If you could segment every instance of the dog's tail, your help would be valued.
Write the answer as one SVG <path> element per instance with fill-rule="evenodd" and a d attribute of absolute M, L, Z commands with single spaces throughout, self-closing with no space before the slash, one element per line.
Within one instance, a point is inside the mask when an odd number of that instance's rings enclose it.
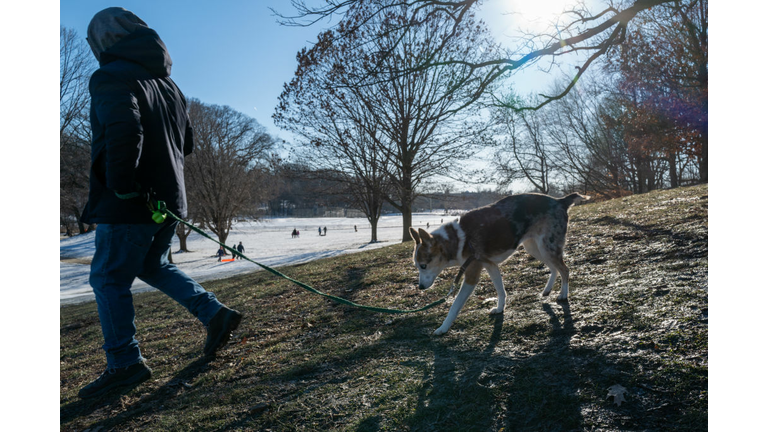
<path fill-rule="evenodd" d="M 574 193 L 558 199 L 561 205 L 567 208 L 582 201 L 588 201 L 591 197 L 587 195 L 582 195 L 578 193 Z"/>

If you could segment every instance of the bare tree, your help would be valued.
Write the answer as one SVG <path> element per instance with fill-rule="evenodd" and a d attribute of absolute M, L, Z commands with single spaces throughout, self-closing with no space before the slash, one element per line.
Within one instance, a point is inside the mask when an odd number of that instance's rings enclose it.
<path fill-rule="evenodd" d="M 336 193 L 344 193 L 353 205 L 364 213 L 371 226 L 371 244 L 378 241 L 377 228 L 384 202 L 391 190 L 388 178 L 388 160 L 376 148 L 375 140 L 368 133 L 376 135 L 375 130 L 366 130 L 352 121 L 340 121 L 341 117 L 332 115 L 323 119 L 324 110 L 319 110 L 307 115 L 320 116 L 316 120 L 320 122 L 312 134 L 304 134 L 308 141 L 304 141 L 298 152 L 298 156 L 302 167 L 301 176 L 307 179 L 338 183 L 334 191 L 325 190 L 319 191 L 325 195 Z"/>
<path fill-rule="evenodd" d="M 448 64 L 417 70 L 417 66 L 438 55 L 442 58 L 458 57 L 475 60 L 487 55 L 494 49 L 482 26 L 470 16 L 457 27 L 445 27 L 442 22 L 426 20 L 424 26 L 404 27 L 411 16 L 408 7 L 391 8 L 383 15 L 371 14 L 382 2 L 373 2 L 354 6 L 354 13 L 347 16 L 337 31 L 321 33 L 315 46 L 298 54 L 299 66 L 294 79 L 286 87 L 275 116 L 276 123 L 299 134 L 325 133 L 324 128 L 311 115 L 318 110 L 325 110 L 366 132 L 377 153 L 388 161 L 388 181 L 394 188 L 394 193 L 386 197 L 387 201 L 403 213 L 403 241 L 412 241 L 408 229 L 412 224 L 412 206 L 419 193 L 419 186 L 435 175 L 450 175 L 457 162 L 465 159 L 486 143 L 484 139 L 485 124 L 478 121 L 474 113 L 461 110 L 484 89 L 486 77 L 475 73 L 473 68 L 457 64 Z M 407 28 L 405 32 L 397 35 L 391 28 Z"/>
<path fill-rule="evenodd" d="M 70 223 L 77 223 L 80 233 L 86 232 L 86 228 L 79 219 L 87 201 L 89 184 L 91 130 L 88 118 L 88 110 L 90 99 L 88 88 L 89 78 L 96 66 L 93 56 L 86 42 L 78 37 L 77 33 L 72 29 L 60 27 L 60 217 L 61 223 L 67 227 L 67 233 L 71 234 Z"/>
<path fill-rule="evenodd" d="M 390 195 L 392 190 L 388 174 L 389 170 L 388 159 L 377 150 L 375 138 L 371 138 L 365 131 L 358 131 L 358 139 L 353 141 L 346 148 L 342 147 L 346 161 L 353 161 L 351 169 L 344 171 L 346 176 L 353 200 L 357 207 L 363 211 L 371 226 L 371 236 L 370 243 L 378 242 L 377 231 L 378 223 L 386 197 Z M 375 129 L 370 132 L 376 137 Z"/>
<path fill-rule="evenodd" d="M 551 150 L 545 130 L 542 112 L 526 112 L 518 113 L 502 107 L 496 109 L 496 120 L 502 127 L 502 134 L 506 137 L 503 146 L 497 150 L 493 163 L 497 171 L 501 175 L 500 184 L 508 185 L 515 181 L 526 181 L 538 192 L 546 194 L 550 193 L 552 178 L 556 176 L 552 160 Z"/>
<path fill-rule="evenodd" d="M 225 243 L 233 224 L 239 216 L 255 216 L 256 205 L 265 199 L 271 188 L 263 175 L 269 152 L 275 146 L 275 141 L 256 120 L 225 106 L 205 104 L 192 98 L 189 102 L 189 114 L 195 136 L 195 149 L 185 162 L 185 181 L 187 185 L 188 200 L 201 224 L 215 233 L 221 243 Z"/>
<path fill-rule="evenodd" d="M 630 2 L 611 2 L 601 11 L 593 14 L 583 3 L 563 13 L 560 25 L 548 32 L 529 36 L 523 46 L 511 49 L 492 59 L 475 60 L 459 56 L 447 58 L 439 55 L 452 38 L 460 34 L 460 29 L 466 20 L 471 19 L 473 8 L 480 7 L 480 0 L 395 0 L 387 1 L 351 0 L 326 0 L 318 6 L 309 6 L 305 0 L 292 0 L 291 4 L 297 13 L 292 15 L 278 13 L 284 25 L 307 26 L 336 15 L 355 18 L 352 20 L 342 20 L 338 25 L 337 38 L 355 37 L 359 29 L 378 17 L 385 16 L 404 7 L 408 9 L 410 15 L 398 25 L 390 26 L 388 30 L 398 44 L 405 43 L 403 35 L 417 27 L 427 26 L 436 21 L 440 21 L 449 29 L 448 36 L 435 46 L 431 54 L 423 57 L 418 63 L 401 69 L 401 73 L 449 65 L 462 65 L 484 74 L 482 90 L 488 85 L 545 58 L 555 63 L 559 58 L 575 53 L 583 54 L 584 58 L 569 84 L 556 94 L 542 95 L 539 102 L 531 106 L 510 106 L 517 110 L 537 109 L 566 95 L 595 61 L 605 55 L 611 47 L 624 43 L 628 24 L 641 13 L 663 5 L 678 3 L 678 0 L 637 0 Z M 364 42 L 374 44 L 378 35 L 372 35 Z M 473 96 L 478 99 L 483 95 L 481 90 Z M 391 49 L 384 54 L 392 56 L 395 51 Z M 470 100 L 465 107 L 475 102 Z"/>
<path fill-rule="evenodd" d="M 560 100 L 550 105 L 542 112 L 546 133 L 552 147 L 552 159 L 563 177 L 561 180 L 566 184 L 580 186 L 583 190 L 611 197 L 619 196 L 628 189 L 628 181 L 631 177 L 628 150 L 621 125 L 613 121 L 619 113 L 619 108 L 601 87 L 590 81 L 583 81 L 581 91 L 570 93 Z"/>
<path fill-rule="evenodd" d="M 89 79 L 96 66 L 93 55 L 85 40 L 80 38 L 75 30 L 60 26 L 60 146 L 68 145 L 68 139 L 76 137 L 90 141 L 90 128 L 88 123 L 87 111 L 90 101 L 88 86 Z"/>

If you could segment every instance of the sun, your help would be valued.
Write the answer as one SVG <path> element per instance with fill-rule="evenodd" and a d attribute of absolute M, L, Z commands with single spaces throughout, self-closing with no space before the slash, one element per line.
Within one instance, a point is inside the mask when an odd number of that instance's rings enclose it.
<path fill-rule="evenodd" d="M 514 22 L 515 26 L 521 29 L 536 32 L 551 29 L 563 12 L 572 8 L 578 3 L 578 0 L 504 0 L 502 8 L 509 14 L 507 17 Z"/>

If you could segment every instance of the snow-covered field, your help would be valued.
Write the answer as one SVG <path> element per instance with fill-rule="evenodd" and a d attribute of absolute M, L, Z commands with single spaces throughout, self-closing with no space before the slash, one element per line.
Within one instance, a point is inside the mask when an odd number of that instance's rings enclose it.
<path fill-rule="evenodd" d="M 254 261 L 273 267 L 303 263 L 317 259 L 362 251 L 394 244 L 401 241 L 402 229 L 402 215 L 381 216 L 378 228 L 378 243 L 370 244 L 370 226 L 365 218 L 277 218 L 256 222 L 241 222 L 233 226 L 226 243 L 232 248 L 241 241 L 245 248 L 244 254 Z M 60 240 L 60 305 L 94 300 L 94 295 L 88 282 L 89 264 L 94 252 L 94 232 Z M 173 253 L 174 263 L 186 273 L 199 282 L 262 270 L 259 266 L 243 260 L 231 262 L 218 262 L 214 255 L 218 249 L 218 245 L 194 232 L 188 237 L 187 246 L 191 253 Z M 439 226 L 442 218 L 446 223 L 456 218 L 440 213 L 414 213 L 412 218 L 414 226 L 425 228 L 428 222 L 430 231 Z M 153 289 L 137 279 L 132 288 L 133 293 Z M 328 227 L 327 236 L 318 236 L 318 227 Z M 295 228 L 300 231 L 300 238 L 291 238 L 291 231 Z M 178 238 L 174 237 L 173 251 L 179 251 Z M 353 231 L 356 224 L 359 232 Z"/>

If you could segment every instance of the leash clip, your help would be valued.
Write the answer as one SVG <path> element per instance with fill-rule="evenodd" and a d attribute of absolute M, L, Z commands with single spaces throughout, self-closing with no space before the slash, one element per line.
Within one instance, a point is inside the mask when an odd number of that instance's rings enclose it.
<path fill-rule="evenodd" d="M 153 191 L 150 187 L 150 190 L 146 194 L 147 207 L 152 213 L 152 220 L 156 223 L 161 224 L 166 221 L 167 214 L 166 212 L 167 208 L 165 202 L 156 200 L 153 196 Z"/>

